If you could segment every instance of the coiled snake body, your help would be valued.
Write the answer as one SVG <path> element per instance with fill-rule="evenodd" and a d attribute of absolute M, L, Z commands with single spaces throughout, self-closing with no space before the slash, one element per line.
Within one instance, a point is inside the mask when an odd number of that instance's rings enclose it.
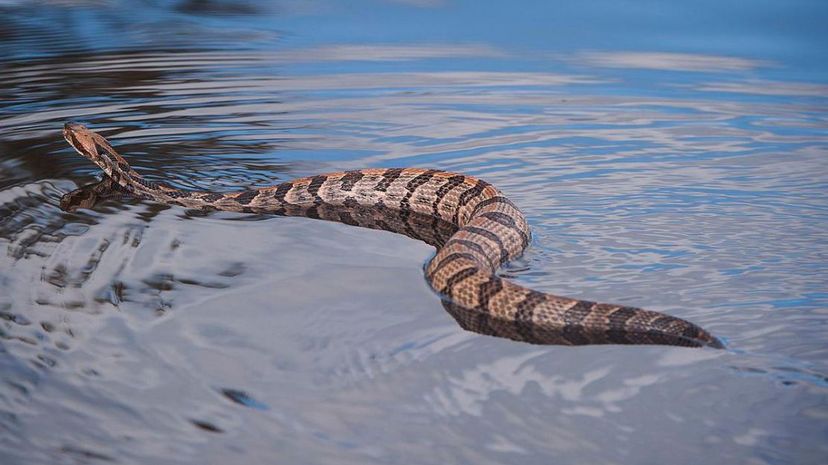
<path fill-rule="evenodd" d="M 497 276 L 496 272 L 501 265 L 521 254 L 529 243 L 530 233 L 526 220 L 518 208 L 498 190 L 488 183 L 470 176 L 420 168 L 366 169 L 325 174 L 297 179 L 269 187 L 227 193 L 184 191 L 159 183 L 147 181 L 101 136 L 78 124 L 66 123 L 63 136 L 78 152 L 98 165 L 108 177 L 107 181 L 136 196 L 185 207 L 320 218 L 359 226 L 396 231 L 423 240 L 438 247 L 438 251 L 425 267 L 425 279 L 443 299 L 444 305 L 462 327 L 477 332 L 533 343 L 572 345 L 615 343 L 721 347 L 720 341 L 698 326 L 678 318 L 632 307 L 579 300 L 534 291 Z"/>

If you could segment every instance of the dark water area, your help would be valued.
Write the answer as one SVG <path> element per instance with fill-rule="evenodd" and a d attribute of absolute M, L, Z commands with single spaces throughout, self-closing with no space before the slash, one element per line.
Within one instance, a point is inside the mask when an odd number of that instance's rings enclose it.
<path fill-rule="evenodd" d="M 640 463 L 816 464 L 828 461 L 828 159 L 828 4 L 816 1 L 586 2 L 398 1 L 0 1 L 0 378 L 0 464 L 100 463 L 473 464 L 617 464 Z M 522 284 L 546 292 L 644 307 L 692 320 L 726 341 L 727 350 L 642 346 L 537 346 L 463 331 L 423 280 L 422 267 L 434 249 L 404 236 L 311 219 L 225 213 L 203 214 L 147 201 L 114 198 L 71 212 L 59 209 L 62 195 L 101 178 L 101 171 L 66 145 L 59 131 L 67 120 L 80 121 L 107 136 L 145 176 L 184 188 L 227 191 L 331 171 L 369 167 L 422 166 L 477 175 L 498 186 L 525 212 L 535 235 L 530 250 L 502 273 Z"/>

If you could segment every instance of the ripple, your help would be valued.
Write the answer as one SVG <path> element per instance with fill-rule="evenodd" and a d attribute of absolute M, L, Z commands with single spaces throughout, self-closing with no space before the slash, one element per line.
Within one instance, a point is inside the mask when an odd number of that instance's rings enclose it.
<path fill-rule="evenodd" d="M 551 15 L 543 8 L 413 1 L 341 6 L 326 2 L 180 1 L 176 2 L 63 1 L 1 3 L 0 15 L 0 291 L 0 461 L 12 463 L 105 462 L 269 462 L 276 456 L 286 463 L 542 463 L 689 462 L 819 463 L 823 456 L 826 383 L 826 204 L 828 136 L 823 61 L 817 58 L 821 6 L 758 6 L 749 12 L 728 1 L 692 12 L 669 2 L 653 16 L 639 8 L 568 4 Z M 690 318 L 728 340 L 728 351 L 614 347 L 535 347 L 465 332 L 446 314 L 421 277 L 431 248 L 397 235 L 302 219 L 196 212 L 118 196 L 66 212 L 59 209 L 61 196 L 100 177 L 99 170 L 67 147 L 59 132 L 66 119 L 80 119 L 109 137 L 143 174 L 185 188 L 227 191 L 338 169 L 419 165 L 469 173 L 493 182 L 521 207 L 533 226 L 532 248 L 503 273 L 534 288 L 571 296 L 629 303 Z"/>
<path fill-rule="evenodd" d="M 716 71 L 742 71 L 751 70 L 762 67 L 773 66 L 773 64 L 762 60 L 755 60 L 737 57 L 728 57 L 698 54 L 654 52 L 625 52 L 586 52 L 578 55 L 575 60 L 579 63 L 591 66 L 615 68 L 639 68 L 672 71 L 676 70 L 705 72 Z"/>
<path fill-rule="evenodd" d="M 251 408 L 259 410 L 268 410 L 268 406 L 255 399 L 243 391 L 235 389 L 228 389 L 227 388 L 219 390 L 225 397 L 238 404 Z"/>

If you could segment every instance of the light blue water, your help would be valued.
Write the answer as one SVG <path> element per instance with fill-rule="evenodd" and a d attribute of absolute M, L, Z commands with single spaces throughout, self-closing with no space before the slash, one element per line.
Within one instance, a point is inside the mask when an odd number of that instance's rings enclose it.
<path fill-rule="evenodd" d="M 818 464 L 828 459 L 828 200 L 828 3 L 820 1 L 703 2 L 461 2 L 448 0 L 231 2 L 193 1 L 0 2 L 0 245 L 0 447 L 0 463 L 460 463 L 634 463 Z M 74 118 L 106 134 L 140 171 L 183 187 L 226 190 L 328 171 L 366 167 L 427 166 L 480 176 L 501 188 L 526 213 L 535 234 L 531 250 L 506 273 L 535 290 L 639 306 L 688 318 L 728 341 L 729 351 L 627 346 L 554 347 L 534 346 L 465 332 L 446 314 L 421 277 L 430 247 L 401 236 L 298 218 L 266 218 L 226 214 L 200 215 L 147 202 L 116 200 L 70 214 L 57 209 L 61 195 L 100 176 L 96 167 L 75 154 L 59 136 L 62 123 Z"/>

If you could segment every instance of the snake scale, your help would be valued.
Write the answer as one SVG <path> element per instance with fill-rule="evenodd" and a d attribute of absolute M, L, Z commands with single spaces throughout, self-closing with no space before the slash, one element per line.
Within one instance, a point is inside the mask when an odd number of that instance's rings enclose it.
<path fill-rule="evenodd" d="M 102 182 L 134 196 L 168 204 L 191 208 L 318 218 L 364 227 L 394 231 L 422 240 L 437 247 L 437 254 L 425 265 L 425 277 L 430 287 L 441 296 L 445 308 L 464 329 L 530 343 L 570 345 L 603 344 L 651 344 L 722 347 L 721 342 L 703 329 L 682 319 L 633 307 L 566 298 L 531 290 L 496 275 L 499 266 L 523 253 L 530 241 L 530 231 L 522 212 L 494 186 L 474 177 L 431 169 L 411 168 L 365 169 L 324 174 L 296 179 L 273 186 L 227 193 L 186 191 L 145 179 L 100 135 L 79 124 L 66 123 L 63 135 L 74 149 L 102 169 L 107 177 Z M 79 198 L 88 202 L 91 193 L 87 192 Z M 100 184 L 92 190 L 102 191 Z"/>

